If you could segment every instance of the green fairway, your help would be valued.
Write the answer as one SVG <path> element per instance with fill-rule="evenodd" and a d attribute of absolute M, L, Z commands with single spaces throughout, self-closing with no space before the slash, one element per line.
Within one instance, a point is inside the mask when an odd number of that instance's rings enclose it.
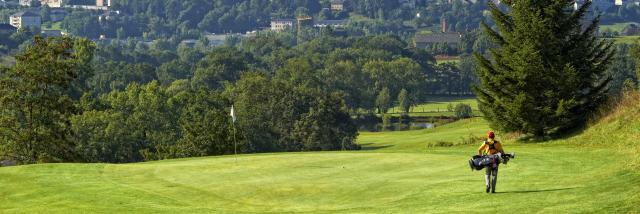
<path fill-rule="evenodd" d="M 467 104 L 471 106 L 474 111 L 474 114 L 480 114 L 480 111 L 478 111 L 478 104 L 476 98 L 462 97 L 457 97 L 440 96 L 428 98 L 429 102 L 417 105 L 412 107 L 410 111 L 410 116 L 453 116 L 455 112 L 448 111 L 448 107 L 450 104 L 454 106 L 460 103 Z M 388 113 L 395 114 L 399 114 L 401 111 L 400 107 L 397 106 L 390 109 Z"/>
<path fill-rule="evenodd" d="M 449 124 L 433 129 L 427 129 L 398 132 L 368 132 L 360 133 L 359 143 L 370 148 L 386 148 L 379 150 L 383 152 L 425 152 L 429 143 L 447 142 L 454 144 L 459 144 L 463 139 L 471 136 L 482 137 L 489 128 L 485 121 L 481 118 L 473 118 L 475 119 L 464 120 Z"/>
<path fill-rule="evenodd" d="M 442 64 L 449 63 L 456 64 L 460 63 L 460 59 L 459 58 L 457 59 L 447 59 L 437 60 L 436 64 L 437 63 L 438 64 Z"/>
<path fill-rule="evenodd" d="M 59 30 L 63 31 L 65 29 L 62 29 L 62 22 L 56 22 L 52 24 L 51 27 L 48 26 L 44 24 L 42 24 L 41 28 L 44 30 Z"/>
<path fill-rule="evenodd" d="M 620 33 L 626 27 L 630 24 L 639 24 L 635 22 L 623 22 L 625 23 L 620 23 L 605 25 L 601 25 L 599 26 L 600 30 L 600 32 L 605 32 L 609 31 L 616 32 Z"/>
<path fill-rule="evenodd" d="M 640 43 L 640 36 L 620 36 L 613 39 L 616 44 L 636 44 Z"/>
<path fill-rule="evenodd" d="M 349 152 L 322 152 L 240 155 L 236 159 L 232 156 L 184 159 L 132 164 L 50 164 L 0 168 L 0 213 L 60 213 L 79 212 L 118 213 L 125 212 L 148 213 L 251 213 L 260 212 L 281 213 L 285 212 L 326 213 L 420 213 L 481 212 L 608 213 L 640 212 L 640 173 L 632 165 L 637 157 L 637 143 L 640 138 L 640 120 L 626 117 L 627 112 L 616 117 L 605 119 L 580 135 L 559 141 L 528 144 L 505 142 L 505 150 L 518 153 L 516 159 L 500 168 L 497 188 L 498 194 L 484 194 L 483 172 L 471 172 L 466 162 L 480 144 L 447 147 L 425 148 L 428 143 L 438 141 L 459 142 L 463 136 L 484 134 L 488 129 L 486 122 L 479 118 L 452 123 L 429 130 L 399 132 L 361 133 L 359 143 L 363 145 L 363 151 Z"/>

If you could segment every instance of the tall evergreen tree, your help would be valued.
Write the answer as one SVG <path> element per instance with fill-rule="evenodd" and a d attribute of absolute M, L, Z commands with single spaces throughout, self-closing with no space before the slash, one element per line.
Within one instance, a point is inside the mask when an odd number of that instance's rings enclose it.
<path fill-rule="evenodd" d="M 576 10 L 571 9 L 572 0 L 514 0 L 505 2 L 509 8 L 505 13 L 490 1 L 489 5 L 492 16 L 499 29 L 495 30 L 483 24 L 484 31 L 498 47 L 490 50 L 491 56 L 487 57 L 477 53 L 475 55 L 479 68 L 477 72 L 480 79 L 480 86 L 474 87 L 481 109 L 493 128 L 505 131 L 517 131 L 532 134 L 539 137 L 583 125 L 588 117 L 603 101 L 610 79 L 605 73 L 614 55 L 612 44 L 596 37 L 596 33 L 599 17 L 588 21 L 586 17 L 589 1 Z"/>

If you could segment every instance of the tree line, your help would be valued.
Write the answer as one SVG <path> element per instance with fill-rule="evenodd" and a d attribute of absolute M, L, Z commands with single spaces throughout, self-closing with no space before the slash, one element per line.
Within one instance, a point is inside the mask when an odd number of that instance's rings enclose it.
<path fill-rule="evenodd" d="M 25 163 L 67 161 L 104 162 L 130 162 L 180 157 L 231 154 L 235 138 L 240 153 L 360 149 L 355 142 L 357 130 L 354 118 L 386 112 L 397 103 L 407 107 L 421 102 L 431 92 L 442 92 L 440 84 L 470 81 L 460 77 L 452 65 L 435 65 L 433 58 L 424 50 L 411 48 L 398 37 L 390 35 L 368 37 L 346 38 L 324 35 L 299 44 L 294 35 L 284 33 L 259 35 L 220 47 L 178 45 L 177 50 L 171 50 L 172 45 L 160 42 L 145 46 L 134 43 L 119 43 L 96 45 L 88 40 L 65 37 L 44 39 L 37 36 L 16 58 L 16 64 L 2 70 L 2 116 L 3 142 L 0 156 Z M 238 118 L 237 124 L 233 125 L 228 117 L 231 104 L 235 106 Z M 438 67 L 450 67 L 444 71 L 437 71 Z M 465 88 L 460 86 L 449 88 L 455 90 Z"/>
<path fill-rule="evenodd" d="M 123 89 L 115 89 L 106 93 L 92 94 L 89 83 L 94 73 L 91 65 L 95 46 L 89 40 L 68 38 L 44 39 L 36 37 L 33 44 L 16 57 L 16 65 L 10 68 L 2 67 L 0 85 L 1 98 L 0 131 L 2 138 L 0 146 L 0 157 L 24 163 L 76 161 L 83 162 L 130 162 L 171 158 L 231 154 L 235 149 L 235 138 L 240 153 L 291 151 L 306 151 L 360 149 L 355 142 L 357 131 L 341 97 L 337 94 L 293 83 L 281 78 L 266 75 L 260 72 L 246 72 L 233 84 L 223 88 L 211 89 L 206 85 L 192 86 L 188 80 L 177 80 L 164 87 L 155 80 L 145 83 L 131 82 Z M 238 122 L 234 127 L 228 114 L 230 105 L 235 103 L 238 114 Z"/>

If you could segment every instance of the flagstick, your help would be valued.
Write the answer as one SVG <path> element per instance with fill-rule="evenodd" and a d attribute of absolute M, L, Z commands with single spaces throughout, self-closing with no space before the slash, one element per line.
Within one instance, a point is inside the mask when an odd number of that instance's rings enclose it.
<path fill-rule="evenodd" d="M 231 107 L 230 114 L 230 115 L 232 119 L 233 134 L 234 144 L 234 155 L 235 163 L 237 166 L 237 148 L 236 131 L 235 122 L 236 120 L 234 108 L 233 104 Z"/>
<path fill-rule="evenodd" d="M 237 166 L 237 148 L 236 133 L 235 122 L 232 122 L 233 130 L 234 130 L 233 134 L 234 142 L 234 151 L 235 163 Z"/>

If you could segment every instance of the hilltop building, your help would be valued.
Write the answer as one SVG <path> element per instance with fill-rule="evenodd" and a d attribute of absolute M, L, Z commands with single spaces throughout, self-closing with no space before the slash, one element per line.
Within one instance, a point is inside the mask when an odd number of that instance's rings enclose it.
<path fill-rule="evenodd" d="M 334 11 L 343 11 L 344 9 L 344 0 L 332 0 L 331 3 L 331 10 Z"/>
<path fill-rule="evenodd" d="M 110 7 L 111 5 L 111 0 L 96 0 L 96 6 L 101 7 Z"/>
<path fill-rule="evenodd" d="M 342 28 L 346 26 L 347 22 L 347 20 L 321 20 L 319 21 L 315 21 L 313 25 L 314 27 L 319 28 L 331 27 L 334 28 Z"/>
<path fill-rule="evenodd" d="M 294 24 L 297 20 L 293 19 L 273 19 L 275 20 L 271 20 L 271 30 L 274 31 L 283 31 L 292 28 Z"/>
<path fill-rule="evenodd" d="M 59 8 L 63 6 L 63 0 L 39 0 L 41 6 L 42 5 L 46 5 L 51 8 Z M 35 6 L 33 5 L 32 4 L 32 0 L 20 0 L 19 3 L 20 5 L 25 6 Z"/>
<path fill-rule="evenodd" d="M 19 29 L 21 28 L 28 27 L 35 27 L 39 28 L 41 25 L 41 19 L 40 15 L 31 11 L 25 11 L 23 12 L 19 12 L 14 14 L 10 16 L 10 25 L 11 25 Z"/>

